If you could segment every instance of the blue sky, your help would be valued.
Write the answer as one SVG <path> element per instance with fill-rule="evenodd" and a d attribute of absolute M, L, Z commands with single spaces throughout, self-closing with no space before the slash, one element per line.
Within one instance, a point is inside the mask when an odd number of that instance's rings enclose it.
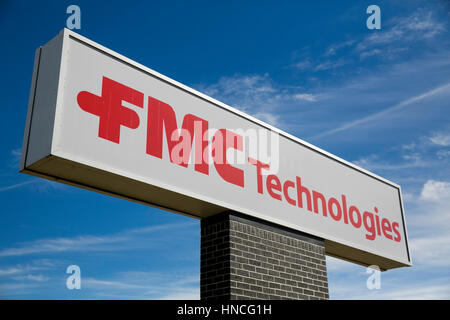
<path fill-rule="evenodd" d="M 2 39 L 0 87 L 3 99 L 0 121 L 0 203 L 0 299 L 130 299 L 199 298 L 200 246 L 200 226 L 197 220 L 115 198 L 21 174 L 18 170 L 35 49 L 55 36 L 66 25 L 66 8 L 73 3 L 81 7 L 81 34 L 148 67 L 274 125 L 283 130 L 397 183 L 402 186 L 413 267 L 388 271 L 381 274 L 381 290 L 370 290 L 365 286 L 368 275 L 364 267 L 327 257 L 330 295 L 331 299 L 450 299 L 450 32 L 450 4 L 446 1 L 184 1 L 169 3 L 165 1 L 41 1 L 37 2 L 4 0 L 0 2 L 0 31 Z M 81 266 L 82 290 L 66 290 L 66 267 L 72 264 Z M 367 30 L 365 8 L 376 3 L 381 9 L 381 30 Z"/>

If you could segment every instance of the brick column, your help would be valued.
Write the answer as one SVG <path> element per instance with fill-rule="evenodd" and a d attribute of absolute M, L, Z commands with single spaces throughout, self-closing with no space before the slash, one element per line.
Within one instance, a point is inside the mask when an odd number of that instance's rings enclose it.
<path fill-rule="evenodd" d="M 328 287 L 324 243 L 322 239 L 245 215 L 233 212 L 227 212 L 201 220 L 201 299 L 228 299 L 232 300 L 255 299 L 328 299 Z"/>

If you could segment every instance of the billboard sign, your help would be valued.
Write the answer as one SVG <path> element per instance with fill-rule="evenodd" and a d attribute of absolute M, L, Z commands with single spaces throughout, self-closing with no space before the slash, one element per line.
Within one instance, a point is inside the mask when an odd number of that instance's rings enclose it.
<path fill-rule="evenodd" d="M 73 32 L 64 29 L 58 36 L 37 50 L 21 162 L 21 171 L 27 173 L 199 218 L 203 218 L 228 210 L 236 211 L 325 239 L 326 254 L 366 265 L 379 265 L 383 270 L 411 265 L 400 187 L 367 171 L 154 71 Z"/>

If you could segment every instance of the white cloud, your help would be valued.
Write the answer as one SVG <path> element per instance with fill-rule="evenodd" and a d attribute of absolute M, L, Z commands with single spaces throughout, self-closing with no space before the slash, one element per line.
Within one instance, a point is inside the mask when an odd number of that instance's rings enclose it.
<path fill-rule="evenodd" d="M 3 276 L 7 276 L 23 272 L 23 270 L 22 268 L 12 267 L 13 268 L 1 269 L 0 270 L 0 277 Z"/>
<path fill-rule="evenodd" d="M 340 50 L 344 48 L 353 46 L 356 41 L 355 39 L 350 39 L 352 40 L 349 40 L 338 43 L 333 44 L 329 46 L 326 50 L 324 54 L 324 56 L 330 56 L 334 55 Z"/>
<path fill-rule="evenodd" d="M 272 80 L 268 74 L 246 76 L 237 75 L 230 77 L 222 77 L 216 83 L 208 85 L 198 85 L 197 87 L 200 92 L 204 92 L 214 98 L 251 115 L 274 126 L 279 127 L 283 125 L 283 119 L 281 113 L 291 107 L 296 108 L 307 103 L 318 101 L 319 94 L 300 92 L 301 88 L 277 84 Z"/>
<path fill-rule="evenodd" d="M 294 64 L 294 67 L 299 70 L 306 70 L 312 68 L 312 64 L 310 60 L 303 60 L 305 61 L 301 61 Z"/>
<path fill-rule="evenodd" d="M 15 256 L 20 256 L 30 254 L 42 253 L 74 251 L 95 250 L 99 250 L 99 245 L 115 243 L 124 241 L 126 237 L 120 236 L 81 236 L 73 238 L 41 239 L 30 243 L 27 243 L 20 247 L 5 249 L 0 251 L 0 257 Z"/>
<path fill-rule="evenodd" d="M 383 32 L 372 33 L 361 41 L 356 47 L 356 51 L 360 52 L 362 56 L 367 54 L 367 52 L 373 52 L 374 48 L 379 50 L 377 54 L 383 54 L 387 51 L 392 50 L 392 47 L 397 47 L 400 45 L 414 44 L 421 41 L 427 41 L 442 33 L 446 30 L 446 25 L 433 17 L 433 12 L 422 9 L 419 9 L 411 15 L 404 17 L 396 17 L 384 24 Z"/>
<path fill-rule="evenodd" d="M 350 136 L 334 134 L 353 130 L 377 130 L 382 126 L 390 129 L 408 127 L 422 120 L 420 116 L 426 107 L 430 115 L 443 104 L 445 99 L 450 95 L 450 83 L 442 83 L 442 79 L 448 78 L 449 52 L 444 47 L 436 52 L 419 55 L 387 65 L 382 64 L 370 70 L 358 69 L 358 73 L 347 76 L 343 81 L 331 82 L 329 86 L 324 86 L 317 80 L 310 80 L 310 85 L 298 87 L 277 83 L 267 74 L 259 75 L 223 77 L 215 84 L 199 86 L 200 91 L 256 117 L 262 116 L 263 120 L 284 130 L 299 136 L 308 141 L 328 137 L 335 139 Z M 300 60 L 298 67 L 304 69 L 331 69 L 344 62 L 322 57 L 316 61 L 308 58 Z M 354 134 L 352 140 L 367 136 Z M 379 135 L 373 134 L 370 139 L 377 139 Z M 335 113 L 339 108 L 340 112 Z M 294 119 L 299 119 L 294 123 Z"/>
<path fill-rule="evenodd" d="M 45 276 L 41 274 L 37 275 L 29 274 L 28 275 L 22 276 L 12 277 L 12 279 L 21 281 L 28 280 L 38 282 L 45 282 L 49 280 L 50 278 Z"/>
<path fill-rule="evenodd" d="M 199 289 L 191 288 L 191 289 L 170 293 L 166 295 L 161 296 L 156 299 L 160 300 L 199 300 L 200 298 L 200 293 Z"/>
<path fill-rule="evenodd" d="M 432 143 L 439 146 L 450 146 L 450 133 L 435 133 L 434 135 L 429 138 Z"/>
<path fill-rule="evenodd" d="M 268 74 L 263 75 L 243 76 L 236 75 L 231 77 L 221 77 L 218 82 L 214 84 L 205 86 L 200 84 L 199 90 L 231 106 L 239 109 L 252 115 L 259 114 L 265 115 L 266 119 L 276 120 L 278 116 L 275 110 L 279 105 L 279 100 L 282 99 L 282 92 L 275 88 Z"/>
<path fill-rule="evenodd" d="M 9 277 L 13 276 L 15 280 L 16 279 L 25 279 L 34 280 L 38 281 L 43 278 L 28 273 L 38 271 L 47 270 L 53 267 L 55 265 L 47 259 L 41 259 L 39 260 L 35 260 L 30 263 L 26 264 L 19 264 L 12 267 L 5 267 L 0 270 L 0 277 Z M 27 273 L 29 275 L 23 275 Z"/>
<path fill-rule="evenodd" d="M 7 267 L 0 270 L 0 297 L 10 298 L 27 294 L 32 294 L 38 291 L 42 291 L 44 283 L 48 284 L 51 278 L 41 273 L 42 272 L 46 272 L 54 267 L 54 263 L 47 259 L 42 259 L 38 260 L 34 260 L 27 264 L 20 264 L 13 267 Z M 35 273 L 39 271 L 39 274 Z"/>
<path fill-rule="evenodd" d="M 22 149 L 20 148 L 16 148 L 18 149 L 13 149 L 11 152 L 12 159 L 11 160 L 10 166 L 17 169 L 19 166 L 21 155 Z"/>
<path fill-rule="evenodd" d="M 199 287 L 200 280 L 197 271 L 188 271 L 183 269 L 181 270 L 171 270 L 155 272 L 146 272 L 134 271 L 122 272 L 105 279 L 88 278 L 83 280 L 82 285 L 84 290 L 89 290 L 90 293 L 100 297 L 112 297 L 120 299 L 160 299 L 164 300 L 169 299 L 199 299 L 200 292 Z"/>
<path fill-rule="evenodd" d="M 378 297 L 381 299 L 404 300 L 446 300 L 450 299 L 450 283 L 448 279 L 444 283 L 435 285 L 423 284 L 417 285 L 413 280 L 408 288 L 397 290 L 393 290 L 390 292 L 383 294 Z"/>
<path fill-rule="evenodd" d="M 436 153 L 437 157 L 440 159 L 450 158 L 450 150 L 438 150 Z"/>
<path fill-rule="evenodd" d="M 342 59 L 337 59 L 339 60 L 326 60 L 321 62 L 314 67 L 314 71 L 323 71 L 333 69 L 335 69 L 344 65 L 348 62 L 347 61 Z"/>
<path fill-rule="evenodd" d="M 39 180 L 35 179 L 37 180 L 31 180 L 23 182 L 13 184 L 8 186 L 0 187 L 0 192 L 6 191 L 21 187 L 27 185 L 32 184 L 37 182 Z"/>
<path fill-rule="evenodd" d="M 437 201 L 443 198 L 450 198 L 450 184 L 449 182 L 441 181 L 429 180 L 424 184 L 420 197 L 422 200 L 431 201 Z"/>
<path fill-rule="evenodd" d="M 419 155 L 411 156 L 406 155 L 402 157 L 404 161 L 396 160 L 392 161 L 385 160 L 381 160 L 378 155 L 369 155 L 352 162 L 355 164 L 367 170 L 372 171 L 390 171 L 415 168 L 426 167 L 431 164 L 427 161 L 423 160 Z"/>
<path fill-rule="evenodd" d="M 378 112 L 351 121 L 341 125 L 333 129 L 328 130 L 313 136 L 308 139 L 315 140 L 321 138 L 340 132 L 348 130 L 354 127 L 362 125 L 368 123 L 372 123 L 376 121 L 381 121 L 392 114 L 393 112 L 398 111 L 410 105 L 442 93 L 446 94 L 450 93 L 450 82 L 440 86 L 419 95 L 414 96 L 406 99 L 390 107 Z"/>
<path fill-rule="evenodd" d="M 173 229 L 194 226 L 190 223 L 173 223 L 171 224 L 167 224 L 126 230 L 122 232 L 112 234 L 103 236 L 86 235 L 69 238 L 41 239 L 25 243 L 17 247 L 4 249 L 0 251 L 0 257 L 18 256 L 42 253 L 53 253 L 75 251 L 99 251 L 122 250 L 130 247 L 125 244 L 119 247 L 118 243 L 130 243 L 136 235 L 154 232 L 169 229 Z"/>
<path fill-rule="evenodd" d="M 437 234 L 431 234 L 427 237 L 417 238 L 414 237 L 410 239 L 410 246 L 411 254 L 414 260 L 414 264 L 419 264 L 423 267 L 446 267 L 450 266 L 450 248 L 448 244 L 450 243 L 450 235 L 446 234 L 441 235 Z"/>
<path fill-rule="evenodd" d="M 294 94 L 293 97 L 294 99 L 299 100 L 303 100 L 311 102 L 313 102 L 317 101 L 317 96 L 312 94 L 311 94 L 301 93 L 303 94 Z"/>
<path fill-rule="evenodd" d="M 419 169 L 435 170 L 441 175 L 446 174 L 444 169 L 448 167 L 447 159 L 450 155 L 450 150 L 440 150 L 436 151 L 436 144 L 431 141 L 429 133 L 416 138 L 412 141 L 408 143 L 404 143 L 399 146 L 393 146 L 385 149 L 381 152 L 364 156 L 353 162 L 357 165 L 362 167 L 368 170 L 383 171 L 388 174 L 394 174 L 401 177 L 407 175 L 411 175 L 412 169 Z M 420 190 L 423 190 L 424 179 L 430 179 L 426 176 L 419 178 L 417 175 L 418 170 L 415 170 L 415 183 L 421 183 Z M 415 197 L 410 192 L 410 200 Z M 411 183 L 411 177 L 408 177 L 408 183 Z"/>
<path fill-rule="evenodd" d="M 331 299 L 450 299 L 450 245 L 450 236 L 448 232 L 450 225 L 450 183 L 447 179 L 448 175 L 448 162 L 434 158 L 435 146 L 429 139 L 430 134 L 424 134 L 411 142 L 402 144 L 398 147 L 393 146 L 381 154 L 374 154 L 360 160 L 358 164 L 363 166 L 368 165 L 372 168 L 385 169 L 395 169 L 395 176 L 407 176 L 409 180 L 405 182 L 408 192 L 404 192 L 405 212 L 409 238 L 409 245 L 413 263 L 412 267 L 390 270 L 381 274 L 381 290 L 368 290 L 365 285 L 368 275 L 359 275 L 357 267 L 351 267 L 343 261 L 336 261 L 327 257 L 327 265 Z M 441 179 L 429 179 L 434 175 Z"/>
<path fill-rule="evenodd" d="M 409 279 L 405 277 L 394 279 L 386 273 L 381 273 L 381 286 L 380 290 L 369 290 L 365 285 L 368 276 L 347 275 L 340 280 L 330 284 L 330 298 L 344 300 L 354 299 L 359 300 L 436 300 L 440 299 L 445 300 L 450 299 L 450 281 L 448 276 L 437 280 L 435 279 L 429 282 L 424 282 L 416 278 Z"/>
<path fill-rule="evenodd" d="M 350 60 L 346 60 L 341 58 L 334 60 L 333 57 L 322 59 L 317 59 L 313 62 L 309 59 L 294 63 L 292 66 L 294 68 L 301 71 L 305 71 L 310 70 L 314 72 L 333 70 L 343 66 L 350 62 Z"/>
<path fill-rule="evenodd" d="M 29 185 L 33 185 L 34 190 L 45 193 L 55 189 L 62 190 L 66 190 L 67 186 L 64 184 L 49 180 L 41 178 L 32 178 L 34 179 L 23 182 L 15 183 L 6 186 L 0 187 L 0 192 L 3 192 L 11 190 L 22 187 L 23 186 Z"/>
<path fill-rule="evenodd" d="M 360 54 L 361 59 L 364 59 L 369 57 L 378 55 L 382 53 L 383 52 L 379 49 L 374 49 L 366 51 L 365 51 Z"/>
<path fill-rule="evenodd" d="M 121 281 L 115 280 L 101 280 L 93 278 L 85 278 L 87 279 L 83 279 L 83 286 L 87 289 L 142 289 L 148 289 L 147 286 L 143 285 L 129 283 L 125 283 Z"/>
<path fill-rule="evenodd" d="M 41 285 L 35 282 L 31 282 L 27 281 L 27 282 L 2 283 L 0 283 L 0 297 L 4 297 L 8 299 L 11 299 L 11 297 L 18 296 L 20 297 L 21 295 L 33 292 L 34 290 L 39 289 L 40 286 Z"/>
<path fill-rule="evenodd" d="M 309 70 L 314 72 L 332 70 L 366 59 L 373 57 L 381 58 L 386 61 L 391 61 L 402 57 L 402 54 L 406 53 L 411 50 L 411 47 L 417 44 L 422 44 L 432 40 L 436 41 L 437 37 L 445 32 L 447 28 L 447 23 L 439 20 L 432 10 L 421 8 L 408 16 L 396 16 L 383 23 L 381 32 L 372 32 L 365 36 L 335 43 L 328 46 L 320 56 L 316 57 L 311 56 L 305 58 L 305 54 L 302 55 L 303 60 L 291 65 L 296 69 L 303 71 Z M 338 51 L 347 49 L 345 59 L 337 56 Z"/>

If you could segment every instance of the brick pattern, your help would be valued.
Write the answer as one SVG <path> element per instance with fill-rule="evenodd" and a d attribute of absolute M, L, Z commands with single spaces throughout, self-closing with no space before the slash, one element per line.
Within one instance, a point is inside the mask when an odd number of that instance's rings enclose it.
<path fill-rule="evenodd" d="M 201 220 L 201 299 L 229 299 L 233 300 L 256 299 L 328 299 L 328 287 L 324 244 L 323 240 L 260 220 L 232 212 L 228 212 Z"/>

